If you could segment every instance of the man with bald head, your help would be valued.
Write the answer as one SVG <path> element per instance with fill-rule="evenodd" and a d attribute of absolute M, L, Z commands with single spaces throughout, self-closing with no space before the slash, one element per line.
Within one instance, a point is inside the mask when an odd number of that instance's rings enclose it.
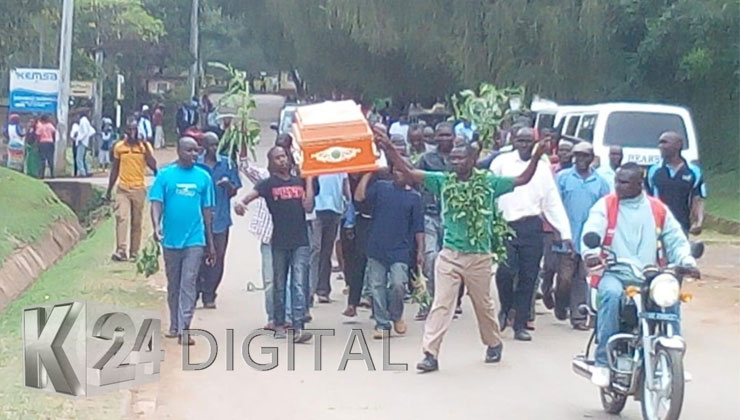
<path fill-rule="evenodd" d="M 650 167 L 646 179 L 646 189 L 648 193 L 659 198 L 666 204 L 681 225 L 685 233 L 697 235 L 701 233 L 704 216 L 704 200 L 706 196 L 706 189 L 701 168 L 696 164 L 687 162 L 681 154 L 685 141 L 681 134 L 674 132 L 665 132 L 659 137 L 658 144 L 662 158 L 660 162 Z"/>
<path fill-rule="evenodd" d="M 154 238 L 162 244 L 167 279 L 168 303 L 170 314 L 170 326 L 166 337 L 177 337 L 180 344 L 183 330 L 189 329 L 196 301 L 196 283 L 202 260 L 205 254 L 207 264 L 212 266 L 216 254 L 212 230 L 212 210 L 214 206 L 214 195 L 212 178 L 204 168 L 195 165 L 200 149 L 195 139 L 183 136 L 177 143 L 178 160 L 160 170 L 149 192 Z M 191 346 L 195 342 L 189 337 L 187 344 Z"/>
<path fill-rule="evenodd" d="M 499 320 L 502 330 L 506 327 L 510 310 L 515 311 L 514 324 L 515 339 L 522 341 L 531 341 L 532 337 L 526 330 L 531 311 L 533 296 L 543 253 L 543 216 L 557 230 L 565 248 L 571 253 L 573 249 L 570 225 L 549 165 L 545 158 L 538 162 L 534 176 L 530 182 L 499 198 L 497 204 L 504 218 L 515 232 L 515 236 L 506 241 L 507 257 L 497 268 L 496 279 L 501 305 Z M 497 156 L 491 163 L 490 168 L 494 175 L 502 177 L 515 176 L 520 173 L 529 165 L 532 158 L 535 141 L 534 130 L 530 127 L 521 127 L 515 133 L 513 142 L 514 150 Z"/>

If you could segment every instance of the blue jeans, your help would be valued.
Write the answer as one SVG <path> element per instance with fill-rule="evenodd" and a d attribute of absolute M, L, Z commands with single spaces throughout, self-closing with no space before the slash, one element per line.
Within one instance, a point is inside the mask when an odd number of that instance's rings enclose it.
<path fill-rule="evenodd" d="M 275 320 L 273 314 L 274 307 L 273 302 L 273 279 L 272 256 L 271 244 L 261 244 L 260 248 L 261 256 L 261 265 L 262 275 L 265 297 L 265 306 L 269 322 L 274 324 Z M 288 285 L 286 285 L 286 301 L 291 303 L 291 294 L 289 285 L 291 282 L 289 276 L 288 281 Z M 286 305 L 285 315 L 285 319 L 291 319 L 291 305 Z"/>
<path fill-rule="evenodd" d="M 624 286 L 621 280 L 612 274 L 606 273 L 601 279 L 598 286 L 599 301 L 596 330 L 598 342 L 595 355 L 595 365 L 603 367 L 608 366 L 607 343 L 610 337 L 619 332 L 620 309 L 624 298 Z M 665 310 L 668 313 L 679 314 L 679 304 Z M 680 322 L 674 325 L 674 334 L 680 335 Z M 643 299 L 650 299 L 647 295 Z"/>
<path fill-rule="evenodd" d="M 81 143 L 77 145 L 75 152 L 75 159 L 78 170 L 78 176 L 82 177 L 87 176 L 90 172 L 85 158 L 86 156 L 87 148 Z"/>
<path fill-rule="evenodd" d="M 193 315 L 196 299 L 196 283 L 205 250 L 203 246 L 196 246 L 180 249 L 163 248 L 163 253 L 167 280 L 168 304 L 170 315 L 170 333 L 181 335 L 183 330 L 189 328 Z"/>
<path fill-rule="evenodd" d="M 423 274 L 427 280 L 427 289 L 432 296 L 434 296 L 435 268 L 435 261 L 442 247 L 443 230 L 440 215 L 424 215 L 424 231 L 425 235 L 424 246 L 424 259 L 422 268 Z"/>
<path fill-rule="evenodd" d="M 282 327 L 285 323 L 286 299 L 286 289 L 288 285 L 289 273 L 293 281 L 290 284 L 291 290 L 292 324 L 295 329 L 302 329 L 306 310 L 305 304 L 306 302 L 304 292 L 308 286 L 308 262 L 310 251 L 310 246 L 301 246 L 296 248 L 282 249 L 272 247 L 273 269 L 273 313 L 276 327 Z"/>
<path fill-rule="evenodd" d="M 408 265 L 404 263 L 394 263 L 389 266 L 373 258 L 368 258 L 366 271 L 372 294 L 373 311 L 377 329 L 383 329 L 390 330 L 391 326 L 391 322 L 402 320 L 404 305 L 405 285 L 408 280 Z"/>

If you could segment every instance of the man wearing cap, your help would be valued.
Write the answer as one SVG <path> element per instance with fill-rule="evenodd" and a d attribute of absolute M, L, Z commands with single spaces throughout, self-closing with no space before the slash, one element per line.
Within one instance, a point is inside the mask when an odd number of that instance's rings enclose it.
<path fill-rule="evenodd" d="M 556 181 L 570 224 L 573 237 L 581 238 L 582 229 L 588 217 L 591 207 L 601 198 L 611 192 L 608 182 L 599 175 L 590 167 L 594 159 L 593 146 L 589 143 L 584 141 L 573 146 L 574 166 L 558 173 Z M 558 267 L 557 284 L 555 291 L 555 316 L 560 320 L 566 320 L 570 311 L 570 320 L 573 328 L 579 330 L 588 330 L 585 317 L 579 314 L 577 309 L 580 304 L 586 303 L 587 287 L 585 280 L 585 271 L 580 253 L 580 241 L 575 241 L 575 246 L 573 252 L 560 254 Z"/>

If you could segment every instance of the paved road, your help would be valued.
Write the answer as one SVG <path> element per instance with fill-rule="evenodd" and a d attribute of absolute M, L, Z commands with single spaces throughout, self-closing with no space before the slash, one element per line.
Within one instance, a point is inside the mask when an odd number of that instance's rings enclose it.
<path fill-rule="evenodd" d="M 309 327 L 334 329 L 337 335 L 323 339 L 323 372 L 313 371 L 314 345 L 299 345 L 295 351 L 295 371 L 288 371 L 285 342 L 259 337 L 252 344 L 253 357 L 264 364 L 270 356 L 259 354 L 259 346 L 279 346 L 279 367 L 262 373 L 246 365 L 241 356 L 241 342 L 247 334 L 266 323 L 262 292 L 247 292 L 244 285 L 250 281 L 260 284 L 260 261 L 257 242 L 248 232 L 248 218 L 237 219 L 232 231 L 224 282 L 219 289 L 218 310 L 197 310 L 193 326 L 213 333 L 219 345 L 216 361 L 209 368 L 198 371 L 182 371 L 181 349 L 170 340 L 165 343 L 166 358 L 160 384 L 139 389 L 134 410 L 145 416 L 166 419 L 254 418 L 259 419 L 357 419 L 434 418 L 457 419 L 467 418 L 544 419 L 612 418 L 601 411 L 597 390 L 590 383 L 571 372 L 570 358 L 581 351 L 588 337 L 587 333 L 575 332 L 549 314 L 539 315 L 534 341 L 528 344 L 514 341 L 510 330 L 506 330 L 503 362 L 497 365 L 483 364 L 484 347 L 480 343 L 470 303 L 466 300 L 462 317 L 454 322 L 442 346 L 439 373 L 417 375 L 413 369 L 420 356 L 421 323 L 411 320 L 415 308 L 408 306 L 405 316 L 411 326 L 405 337 L 390 339 L 391 363 L 408 363 L 408 372 L 382 372 L 383 354 L 381 343 L 370 340 L 373 325 L 364 311 L 354 323 L 348 323 L 339 315 L 344 306 L 343 282 L 334 281 L 333 304 L 319 305 L 313 312 L 315 321 Z M 687 385 L 683 419 L 740 419 L 740 409 L 735 401 L 740 393 L 740 284 L 736 277 L 740 248 L 728 246 L 710 246 L 704 265 L 711 267 L 709 279 L 693 285 L 696 300 L 684 308 L 686 337 L 689 348 L 685 363 L 695 379 Z M 351 329 L 363 329 L 377 371 L 369 371 L 362 361 L 350 361 L 346 371 L 337 371 Z M 278 114 L 281 98 L 261 95 L 257 115 L 263 125 L 262 156 L 274 137 L 267 126 Z M 234 371 L 226 370 L 226 329 L 235 329 Z M 208 351 L 204 340 L 199 339 L 190 356 L 195 361 L 205 360 Z M 640 419 L 639 404 L 630 401 L 621 418 Z"/>

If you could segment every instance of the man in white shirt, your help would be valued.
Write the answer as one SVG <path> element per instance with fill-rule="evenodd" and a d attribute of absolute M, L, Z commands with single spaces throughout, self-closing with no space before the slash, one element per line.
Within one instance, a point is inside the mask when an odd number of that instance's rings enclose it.
<path fill-rule="evenodd" d="M 389 137 L 395 134 L 402 136 L 404 140 L 404 142 L 408 143 L 408 131 L 409 127 L 407 115 L 404 114 L 400 116 L 398 121 L 394 122 L 389 129 Z"/>
<path fill-rule="evenodd" d="M 75 161 L 77 165 L 78 173 L 77 171 L 78 176 L 83 177 L 92 176 L 86 161 L 86 154 L 90 147 L 90 140 L 95 133 L 95 131 L 85 113 L 82 113 L 79 120 L 76 132 L 72 134 L 76 144 L 75 155 Z"/>
<path fill-rule="evenodd" d="M 526 330 L 526 324 L 529 318 L 541 259 L 543 254 L 543 245 L 542 214 L 559 233 L 567 249 L 572 252 L 573 248 L 570 225 L 549 165 L 545 160 L 541 160 L 538 164 L 535 174 L 530 182 L 499 198 L 497 204 L 504 218 L 515 232 L 515 236 L 506 241 L 507 259 L 499 265 L 496 274 L 496 279 L 501 307 L 499 320 L 502 331 L 506 328 L 508 312 L 512 309 L 516 312 L 514 323 L 515 339 L 522 341 L 531 341 L 532 337 Z M 531 158 L 534 145 L 534 130 L 528 126 L 517 130 L 514 137 L 514 151 L 499 155 L 491 162 L 490 169 L 496 176 L 518 176 L 527 166 Z M 515 288 L 514 280 L 518 278 Z"/>
<path fill-rule="evenodd" d="M 138 122 L 138 133 L 139 137 L 153 145 L 154 134 L 149 114 L 149 105 L 143 105 L 141 114 L 140 118 Z"/>

